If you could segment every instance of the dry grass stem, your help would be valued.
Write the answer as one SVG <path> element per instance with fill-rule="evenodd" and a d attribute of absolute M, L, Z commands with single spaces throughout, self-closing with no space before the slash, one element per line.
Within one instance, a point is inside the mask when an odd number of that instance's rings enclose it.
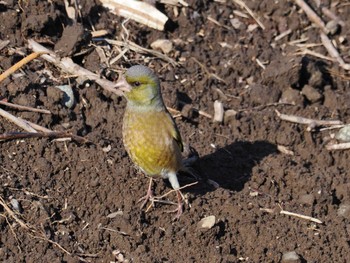
<path fill-rule="evenodd" d="M 348 143 L 331 144 L 326 145 L 326 149 L 329 150 L 343 150 L 350 149 L 350 142 L 346 142 Z"/>
<path fill-rule="evenodd" d="M 24 106 L 7 102 L 3 101 L 0 100 L 0 104 L 5 106 L 21 110 L 35 112 L 46 114 L 51 114 L 51 112 L 49 110 L 33 108 L 33 107 Z"/>
<path fill-rule="evenodd" d="M 326 33 L 328 33 L 328 29 L 327 29 L 325 24 L 319 16 L 310 8 L 308 4 L 307 4 L 302 0 L 295 0 L 296 4 L 299 5 L 300 8 L 303 9 L 306 14 L 310 20 L 311 21 L 317 25 L 320 29 Z"/>
<path fill-rule="evenodd" d="M 29 132 L 17 133 L 19 132 L 6 133 L 0 134 L 0 140 L 11 140 L 15 139 L 34 138 L 55 138 L 53 139 L 62 138 L 70 138 L 78 142 L 79 143 L 87 143 L 90 141 L 80 136 L 74 135 L 70 133 L 66 132 L 55 131 L 45 132 L 38 132 L 34 130 L 36 132 Z"/>
<path fill-rule="evenodd" d="M 336 49 L 327 35 L 322 32 L 321 31 L 320 35 L 322 43 L 325 47 L 330 55 L 340 64 L 340 66 L 346 70 L 350 70 L 350 64 L 344 62 L 343 57 L 342 59 L 339 53 Z"/>
<path fill-rule="evenodd" d="M 37 131 L 25 122 L 24 121 L 9 113 L 0 108 L 0 116 L 1 116 L 5 118 L 11 122 L 17 125 L 17 126 L 30 133 L 36 133 Z"/>
<path fill-rule="evenodd" d="M 278 41 L 283 38 L 287 36 L 293 32 L 291 31 L 293 30 L 289 29 L 285 31 L 280 34 L 281 35 L 276 36 L 274 40 L 277 41 Z"/>
<path fill-rule="evenodd" d="M 288 121 L 290 122 L 297 123 L 301 124 L 308 125 L 308 129 L 306 130 L 310 131 L 316 127 L 319 126 L 324 126 L 341 125 L 344 123 L 338 120 L 319 120 L 311 119 L 293 115 L 288 115 L 280 113 L 278 110 L 275 110 L 276 113 L 278 117 L 282 120 Z"/>
<path fill-rule="evenodd" d="M 168 19 L 168 17 L 153 6 L 146 2 L 131 0 L 126 1 L 124 0 L 101 0 L 102 6 L 109 8 L 111 12 L 117 15 L 132 19 L 140 23 L 158 30 L 164 30 L 164 26 Z"/>
<path fill-rule="evenodd" d="M 157 51 L 145 48 L 140 46 L 133 42 L 129 40 L 122 41 L 109 39 L 104 39 L 106 42 L 112 45 L 116 45 L 122 47 L 127 48 L 137 53 L 146 54 L 150 54 L 163 60 L 169 63 L 174 66 L 178 66 L 179 65 L 176 61 L 165 55 Z"/>
<path fill-rule="evenodd" d="M 320 224 L 324 223 L 322 221 L 316 218 L 300 214 L 287 211 L 286 211 L 281 208 L 280 214 L 283 214 L 296 217 L 311 221 L 316 223 Z"/>
<path fill-rule="evenodd" d="M 294 53 L 294 55 L 303 55 L 301 56 L 309 55 L 323 59 L 329 61 L 334 62 L 335 60 L 335 59 L 321 54 L 313 51 L 306 48 L 304 50 L 304 48 L 299 52 Z"/>
<path fill-rule="evenodd" d="M 9 40 L 3 40 L 5 41 L 0 41 L 0 50 L 1 50 L 7 46 L 10 42 Z"/>
<path fill-rule="evenodd" d="M 265 30 L 265 26 L 263 24 L 256 16 L 250 8 L 241 0 L 233 0 L 233 2 L 234 2 L 240 6 L 240 7 L 245 9 L 249 14 L 263 30 Z"/>
<path fill-rule="evenodd" d="M 0 83 L 6 78 L 13 73 L 23 66 L 41 55 L 47 53 L 45 52 L 34 52 L 21 60 L 14 65 L 12 66 L 0 75 Z"/>
<path fill-rule="evenodd" d="M 77 76 L 85 78 L 94 81 L 102 87 L 102 88 L 119 96 L 122 96 L 123 92 L 115 88 L 115 83 L 105 79 L 101 79 L 98 75 L 76 64 L 68 57 L 60 59 L 55 53 L 47 49 L 43 46 L 31 39 L 28 42 L 29 47 L 36 52 L 43 52 L 48 53 L 43 55 L 42 54 L 42 58 L 58 67 L 63 71 L 68 74 Z"/>

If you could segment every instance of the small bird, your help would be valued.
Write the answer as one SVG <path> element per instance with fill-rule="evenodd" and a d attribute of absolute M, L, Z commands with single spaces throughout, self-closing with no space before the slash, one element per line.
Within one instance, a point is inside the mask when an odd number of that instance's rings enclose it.
<path fill-rule="evenodd" d="M 183 151 L 183 146 L 181 137 L 177 127 L 172 117 L 165 106 L 162 98 L 159 79 L 151 69 L 145 66 L 140 65 L 136 65 L 129 68 L 122 79 L 117 82 L 116 87 L 123 91 L 127 100 L 127 104 L 124 116 L 122 133 L 123 135 L 123 142 L 130 158 L 150 179 L 149 187 L 146 196 L 139 200 L 144 200 L 142 207 L 149 201 L 155 200 L 152 194 L 152 177 L 159 176 L 169 180 L 172 187 L 177 192 L 178 206 L 174 212 L 177 212 L 176 216 L 177 220 L 181 215 L 183 211 L 183 202 L 184 198 L 181 192 L 177 176 L 177 172 L 183 168 L 181 152 Z"/>

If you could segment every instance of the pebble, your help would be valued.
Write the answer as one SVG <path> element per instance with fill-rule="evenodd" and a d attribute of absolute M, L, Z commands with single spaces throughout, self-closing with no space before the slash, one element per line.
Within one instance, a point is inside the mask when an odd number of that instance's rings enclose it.
<path fill-rule="evenodd" d="M 214 215 L 210 215 L 212 216 L 208 216 L 200 220 L 197 225 L 199 227 L 197 228 L 204 229 L 208 229 L 212 228 L 215 224 L 215 221 L 216 219 Z"/>
<path fill-rule="evenodd" d="M 341 217 L 343 217 L 347 219 L 350 219 L 350 204 L 341 204 L 338 209 L 337 211 L 337 215 Z"/>
<path fill-rule="evenodd" d="M 153 50 L 154 49 L 158 49 L 162 51 L 162 52 L 166 54 L 170 52 L 173 48 L 173 45 L 171 41 L 166 39 L 159 39 L 150 44 Z"/>
<path fill-rule="evenodd" d="M 312 103 L 319 101 L 323 98 L 322 94 L 316 89 L 312 87 L 309 85 L 305 85 L 302 90 L 302 94 Z"/>
<path fill-rule="evenodd" d="M 282 258 L 282 262 L 285 263 L 296 263 L 301 262 L 301 260 L 298 254 L 294 251 L 289 251 L 291 252 L 287 252 L 283 254 Z"/>
<path fill-rule="evenodd" d="M 346 126 L 342 128 L 336 133 L 335 138 L 338 140 L 346 142 L 350 142 L 350 125 L 346 125 Z"/>
<path fill-rule="evenodd" d="M 280 102 L 285 103 L 289 103 L 297 105 L 302 105 L 304 100 L 303 96 L 299 93 L 301 92 L 297 90 L 290 87 L 289 87 L 283 91 L 280 100 Z"/>

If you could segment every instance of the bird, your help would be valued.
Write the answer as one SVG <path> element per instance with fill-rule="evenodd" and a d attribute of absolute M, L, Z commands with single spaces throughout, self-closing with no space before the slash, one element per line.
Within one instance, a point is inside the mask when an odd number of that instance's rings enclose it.
<path fill-rule="evenodd" d="M 177 206 L 175 219 L 179 219 L 183 211 L 183 205 L 184 197 L 180 190 L 177 173 L 183 169 L 182 158 L 183 144 L 181 136 L 174 120 L 165 105 L 162 96 L 159 78 L 150 68 L 142 65 L 134 65 L 129 68 L 121 79 L 115 84 L 115 88 L 120 89 L 123 93 L 127 103 L 123 119 L 122 133 L 124 146 L 132 162 L 144 173 L 150 178 L 149 186 L 145 197 L 139 199 L 144 201 L 141 208 L 149 201 L 153 203 L 154 199 L 152 191 L 152 179 L 158 176 L 168 180 L 175 191 L 177 195 Z"/>

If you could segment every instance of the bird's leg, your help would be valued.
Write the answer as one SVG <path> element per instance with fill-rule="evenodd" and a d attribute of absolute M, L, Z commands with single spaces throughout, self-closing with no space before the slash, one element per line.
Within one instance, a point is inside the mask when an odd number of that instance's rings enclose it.
<path fill-rule="evenodd" d="M 182 214 L 183 212 L 183 200 L 185 200 L 184 196 L 183 195 L 180 190 L 176 190 L 176 191 L 178 202 L 177 206 L 178 205 L 177 209 L 176 209 L 172 211 L 169 212 L 176 212 L 176 217 L 175 215 L 174 220 L 178 220 Z"/>
<path fill-rule="evenodd" d="M 147 194 L 143 197 L 138 200 L 138 202 L 139 202 L 143 201 L 140 208 L 141 210 L 144 207 L 149 200 L 151 201 L 151 205 L 154 206 L 154 199 L 152 191 L 152 184 L 153 180 L 154 179 L 150 178 L 149 185 L 147 192 Z"/>

